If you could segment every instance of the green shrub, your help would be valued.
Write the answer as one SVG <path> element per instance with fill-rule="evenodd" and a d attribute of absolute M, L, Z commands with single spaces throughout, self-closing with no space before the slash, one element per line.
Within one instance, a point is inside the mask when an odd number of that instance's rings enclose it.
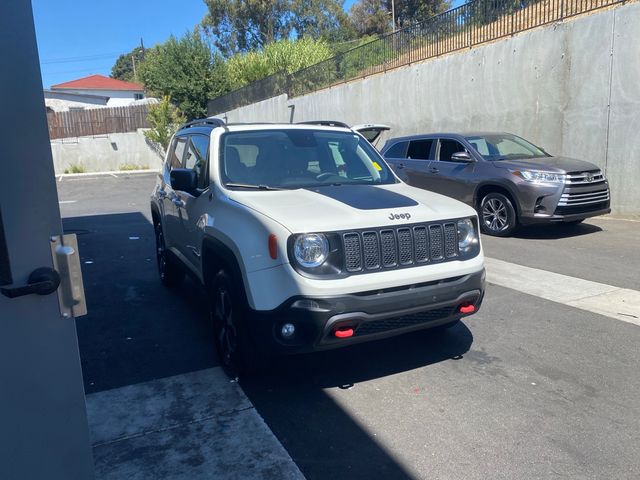
<path fill-rule="evenodd" d="M 86 171 L 86 167 L 81 164 L 70 164 L 68 168 L 64 170 L 64 173 L 67 174 L 85 173 Z"/>
<path fill-rule="evenodd" d="M 132 164 L 124 163 L 126 164 L 121 164 L 119 168 L 120 171 L 127 171 L 142 170 L 146 170 L 149 168 L 148 165 L 144 165 Z"/>
<path fill-rule="evenodd" d="M 292 73 L 322 61 L 332 56 L 332 50 L 324 40 L 315 40 L 308 38 L 303 38 L 298 40 L 283 40 L 269 44 L 262 51 L 254 51 L 244 54 L 239 54 L 230 58 L 227 63 L 227 70 L 232 88 L 236 89 L 279 72 Z"/>
<path fill-rule="evenodd" d="M 172 136 L 177 130 L 181 124 L 185 122 L 185 117 L 180 113 L 176 107 L 172 105 L 169 97 L 165 95 L 160 103 L 150 106 L 147 118 L 150 125 L 150 129 L 144 132 L 145 137 L 166 151 Z"/>

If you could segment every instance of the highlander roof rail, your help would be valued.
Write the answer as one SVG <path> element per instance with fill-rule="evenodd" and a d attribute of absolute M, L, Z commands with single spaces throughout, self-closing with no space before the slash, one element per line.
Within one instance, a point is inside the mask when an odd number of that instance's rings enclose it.
<path fill-rule="evenodd" d="M 226 125 L 224 121 L 221 119 L 213 117 L 206 117 L 208 118 L 197 119 L 193 120 L 182 125 L 180 129 L 190 128 L 191 127 L 203 125 L 210 125 L 216 127 L 222 127 Z"/>
<path fill-rule="evenodd" d="M 310 121 L 296 122 L 299 124 L 317 125 L 324 126 L 351 128 L 346 123 L 338 121 L 326 120 L 312 120 L 314 121 Z"/>

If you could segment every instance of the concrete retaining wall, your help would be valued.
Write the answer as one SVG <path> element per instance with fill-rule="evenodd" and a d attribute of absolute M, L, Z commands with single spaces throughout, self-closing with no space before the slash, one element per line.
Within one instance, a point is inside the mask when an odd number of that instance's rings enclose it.
<path fill-rule="evenodd" d="M 97 137 L 83 137 L 53 140 L 51 144 L 54 162 L 55 174 L 62 174 L 73 165 L 82 166 L 86 172 L 111 171 L 120 170 L 124 166 L 143 168 L 160 169 L 164 157 L 144 138 L 143 129 L 140 129 L 136 132 L 110 134 Z"/>
<path fill-rule="evenodd" d="M 394 136 L 437 131 L 473 130 L 501 130 L 518 134 L 541 146 L 551 153 L 585 159 L 603 168 L 611 183 L 613 209 L 617 214 L 640 215 L 640 189 L 637 184 L 640 171 L 640 4 L 632 3 L 533 30 L 483 46 L 416 64 L 291 99 L 284 95 L 226 113 L 229 121 L 257 121 L 288 122 L 290 105 L 295 105 L 295 121 L 318 119 L 341 120 L 351 124 L 375 122 L 390 124 Z"/>

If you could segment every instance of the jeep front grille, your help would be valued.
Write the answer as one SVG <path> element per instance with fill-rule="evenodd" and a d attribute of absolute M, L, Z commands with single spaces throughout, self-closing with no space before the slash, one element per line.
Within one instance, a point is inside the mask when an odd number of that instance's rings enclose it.
<path fill-rule="evenodd" d="M 394 228 L 369 229 L 361 232 L 357 231 L 343 233 L 342 237 L 345 266 L 345 270 L 350 273 L 369 272 L 378 270 L 398 268 L 456 259 L 459 255 L 458 248 L 457 229 L 454 222 L 423 225 L 405 226 Z"/>

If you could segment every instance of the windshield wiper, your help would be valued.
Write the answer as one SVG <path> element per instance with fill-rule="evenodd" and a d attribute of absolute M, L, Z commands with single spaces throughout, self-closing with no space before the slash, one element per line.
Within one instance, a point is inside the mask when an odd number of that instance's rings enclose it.
<path fill-rule="evenodd" d="M 254 185 L 250 184 L 234 183 L 226 183 L 225 186 L 229 187 L 244 188 L 258 190 L 269 190 L 273 191 L 278 190 L 283 190 L 280 188 L 272 187 L 265 185 Z"/>

